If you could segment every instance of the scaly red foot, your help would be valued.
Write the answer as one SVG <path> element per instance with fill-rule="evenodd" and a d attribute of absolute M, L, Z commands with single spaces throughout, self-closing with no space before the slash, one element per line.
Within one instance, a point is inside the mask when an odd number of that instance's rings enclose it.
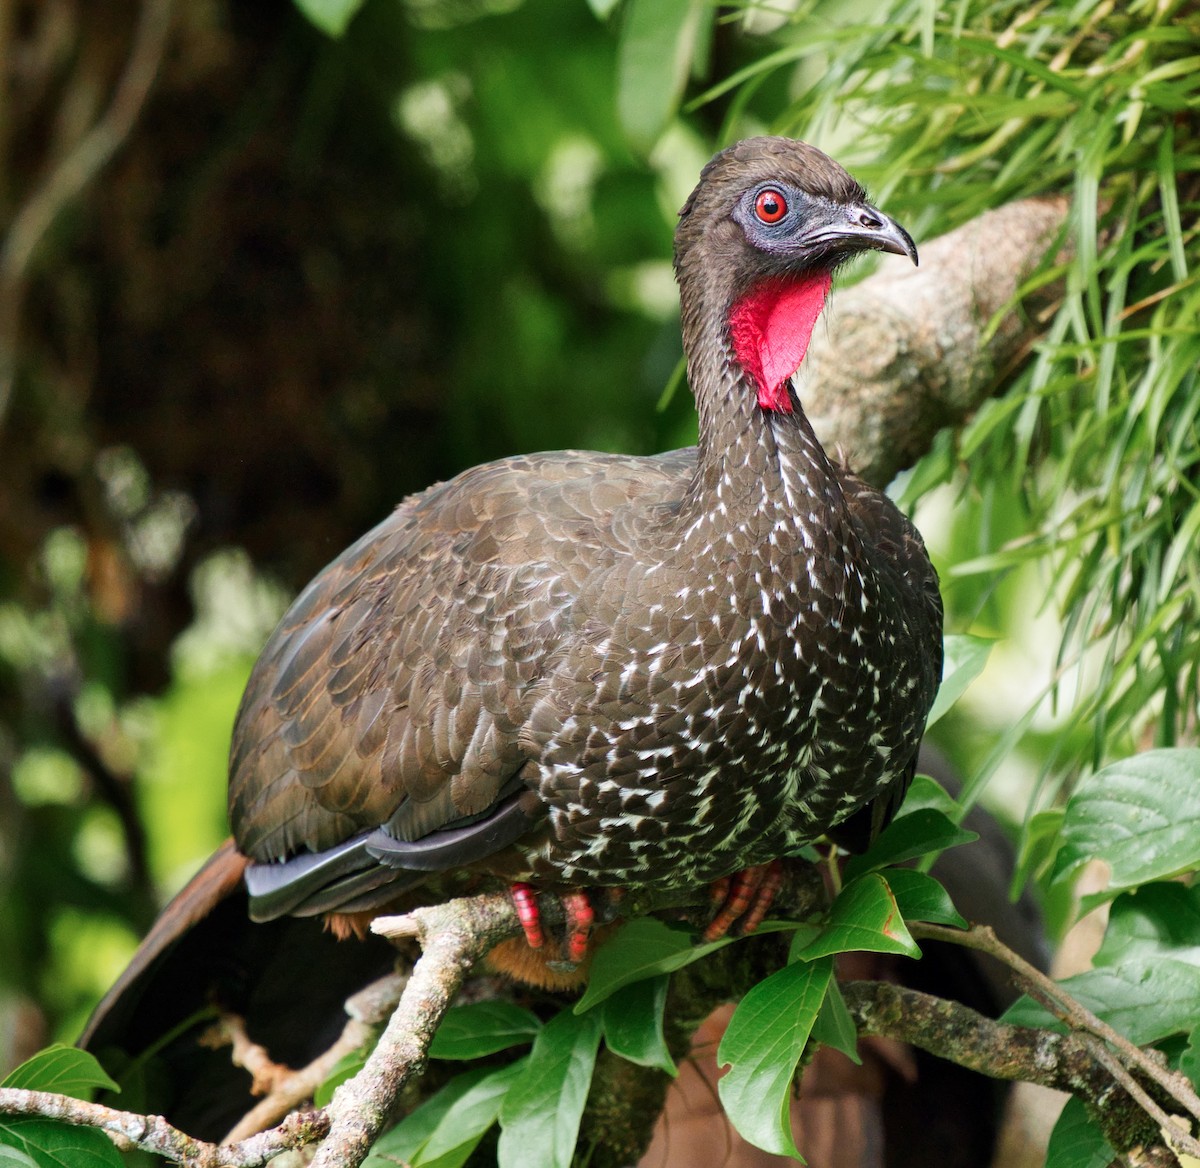
<path fill-rule="evenodd" d="M 511 885 L 510 894 L 528 944 L 532 949 L 540 949 L 544 944 L 544 935 L 542 930 L 536 890 L 529 883 L 517 882 Z"/>
<path fill-rule="evenodd" d="M 586 956 L 595 913 L 587 894 L 581 891 L 562 893 L 560 898 L 566 917 L 566 934 L 564 947 L 565 965 L 572 968 L 580 964 Z M 511 885 L 510 894 L 528 944 L 531 948 L 538 949 L 544 945 L 545 939 L 542 928 L 536 890 L 530 884 L 519 882 Z"/>
<path fill-rule="evenodd" d="M 707 942 L 718 940 L 727 934 L 734 923 L 741 921 L 740 934 L 745 935 L 754 932 L 765 917 L 783 878 L 783 867 L 778 859 L 765 864 L 753 866 L 728 877 L 721 878 L 712 884 L 712 900 L 718 911 L 703 933 L 703 940 Z"/>

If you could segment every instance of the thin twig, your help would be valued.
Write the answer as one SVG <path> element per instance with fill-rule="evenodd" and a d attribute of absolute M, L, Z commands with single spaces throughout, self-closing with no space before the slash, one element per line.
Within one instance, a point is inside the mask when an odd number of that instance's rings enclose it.
<path fill-rule="evenodd" d="M 176 1128 L 160 1116 L 143 1116 L 88 1102 L 50 1093 L 0 1087 L 0 1114 L 35 1116 L 78 1126 L 97 1127 L 130 1146 L 152 1153 L 188 1168 L 257 1168 L 284 1151 L 316 1142 L 329 1130 L 329 1120 L 322 1111 L 294 1112 L 278 1127 L 236 1144 L 218 1146 L 197 1140 Z"/>
<path fill-rule="evenodd" d="M 1096 1047 L 1083 1036 L 1012 1025 L 992 1020 L 959 1003 L 886 982 L 847 982 L 841 987 L 860 1036 L 875 1035 L 902 1041 L 992 1078 L 1025 1081 L 1072 1093 L 1088 1105 L 1108 1139 L 1118 1151 L 1161 1143 L 1160 1125 L 1096 1054 Z"/>
<path fill-rule="evenodd" d="M 40 244 L 61 211 L 87 187 L 128 137 L 139 116 L 159 70 L 171 22 L 173 0 L 143 0 L 130 54 L 107 110 L 24 204 L 13 219 L 0 254 L 0 427 L 8 410 L 16 368 L 16 350 L 26 274 Z"/>
<path fill-rule="evenodd" d="M 1078 1030 L 1092 1034 L 1113 1046 L 1126 1065 L 1134 1067 L 1174 1099 L 1192 1116 L 1200 1121 L 1200 1098 L 1183 1076 L 1164 1067 L 1151 1056 L 1094 1014 L 1045 974 L 1001 942 L 989 926 L 977 926 L 964 930 L 924 923 L 914 923 L 909 927 L 915 939 L 933 939 L 987 953 L 1012 969 L 1034 993 L 1041 1003 L 1059 1015 L 1048 1002 L 1058 1006 L 1063 1013 L 1059 1018 Z"/>
<path fill-rule="evenodd" d="M 375 1037 L 379 1028 L 396 1009 L 408 980 L 406 975 L 392 974 L 376 981 L 347 1001 L 345 1007 L 349 1018 L 340 1036 L 328 1049 L 308 1064 L 275 1081 L 267 1095 L 232 1128 L 223 1141 L 230 1143 L 245 1139 L 277 1123 L 293 1109 L 312 1097 L 319 1086 L 325 1081 L 342 1058 L 364 1049 Z"/>
<path fill-rule="evenodd" d="M 1094 1035 L 1084 1033 L 1080 1040 L 1088 1045 L 1097 1061 L 1111 1074 L 1113 1078 L 1158 1124 L 1175 1149 L 1184 1152 L 1193 1157 L 1200 1158 L 1200 1143 L 1188 1132 L 1181 1128 L 1175 1118 L 1167 1114 L 1134 1078 L 1101 1040 Z"/>

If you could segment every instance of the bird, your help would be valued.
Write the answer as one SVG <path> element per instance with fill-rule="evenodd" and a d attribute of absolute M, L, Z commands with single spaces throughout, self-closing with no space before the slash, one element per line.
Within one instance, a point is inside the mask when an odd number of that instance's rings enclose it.
<path fill-rule="evenodd" d="M 886 822 L 908 785 L 942 668 L 942 609 L 936 574 L 919 533 L 889 498 L 825 454 L 793 384 L 840 264 L 867 250 L 918 259 L 911 235 L 869 202 L 860 183 L 813 145 L 770 135 L 741 141 L 715 155 L 679 214 L 674 250 L 687 376 L 700 415 L 697 446 L 649 457 L 573 451 L 516 456 L 477 466 L 411 497 L 333 561 L 299 594 L 258 657 L 236 718 L 230 757 L 228 809 L 233 838 L 167 913 L 89 1024 L 84 1043 L 109 1039 L 178 938 L 236 893 L 265 927 L 293 917 L 324 919 L 343 936 L 445 872 L 508 884 L 526 935 L 517 947 L 552 950 L 545 985 L 573 977 L 589 951 L 590 890 L 715 887 L 721 900 L 705 936 L 753 928 L 768 909 L 781 858 L 830 833 L 861 844 Z M 569 922 L 561 947 L 545 946 L 536 897 L 545 891 L 562 895 Z"/>

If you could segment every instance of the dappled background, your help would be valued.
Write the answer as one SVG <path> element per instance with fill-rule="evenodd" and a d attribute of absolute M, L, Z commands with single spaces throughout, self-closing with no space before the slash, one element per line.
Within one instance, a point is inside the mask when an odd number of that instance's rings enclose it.
<path fill-rule="evenodd" d="M 1197 5 L 1180 0 L 1115 6 L 988 4 L 802 2 L 715 11 L 701 0 L 373 0 L 355 5 L 229 1 L 11 0 L 0 2 L 0 224 L 0 804 L 0 1006 L 6 1063 L 56 1035 L 70 1039 L 166 897 L 224 835 L 224 758 L 241 685 L 273 621 L 309 576 L 410 491 L 491 456 L 569 446 L 647 453 L 692 441 L 669 263 L 673 216 L 713 148 L 764 129 L 807 137 L 843 160 L 920 241 L 1018 196 L 1069 194 L 1078 261 L 1038 278 L 1054 287 L 1042 334 L 963 431 L 945 434 L 894 490 L 919 516 L 943 573 L 950 629 L 1000 638 L 986 673 L 937 728 L 937 741 L 1018 834 L 1073 776 L 1153 740 L 1166 745 L 1194 732 L 1197 660 L 1195 533 L 1200 528 L 1196 311 Z M 98 128 L 109 130 L 108 151 L 89 150 Z"/>

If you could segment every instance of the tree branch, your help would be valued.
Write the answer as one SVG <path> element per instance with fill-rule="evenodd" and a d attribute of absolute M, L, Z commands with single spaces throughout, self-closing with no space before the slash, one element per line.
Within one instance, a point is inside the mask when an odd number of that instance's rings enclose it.
<path fill-rule="evenodd" d="M 986 953 L 1005 964 L 1012 970 L 1027 993 L 1054 1016 L 1081 1034 L 1099 1040 L 1092 1049 L 1095 1057 L 1106 1066 L 1117 1080 L 1169 1131 L 1176 1146 L 1194 1157 L 1200 1157 L 1200 1143 L 1153 1103 L 1135 1082 L 1125 1079 L 1124 1067 L 1130 1068 L 1158 1086 L 1166 1098 L 1194 1118 L 1200 1121 L 1200 1101 L 1186 1076 L 1162 1066 L 1152 1054 L 1140 1048 L 1116 1031 L 1059 986 L 1049 977 L 1001 942 L 990 927 L 977 925 L 965 931 L 932 924 L 916 923 L 909 930 L 916 939 L 933 939 Z M 1110 1044 L 1116 1053 L 1117 1064 L 1102 1043 Z"/>
<path fill-rule="evenodd" d="M 341 1058 L 367 1048 L 397 1007 L 408 981 L 407 975 L 392 974 L 373 983 L 351 997 L 345 1004 L 348 1020 L 340 1036 L 328 1049 L 307 1065 L 273 1082 L 268 1093 L 227 1135 L 224 1142 L 234 1142 L 245 1139 L 277 1123 L 293 1109 L 310 1099 L 331 1073 Z"/>
<path fill-rule="evenodd" d="M 1158 1120 L 1148 1115 L 1133 1094 L 1115 1080 L 1113 1074 L 1087 1038 L 995 1022 L 962 1005 L 887 982 L 850 982 L 842 985 L 843 994 L 861 1036 L 880 1036 L 899 1040 L 993 1078 L 1031 1082 L 1073 1094 L 1083 1101 L 1115 1149 L 1124 1152 L 1139 1146 L 1148 1147 L 1163 1144 Z"/>
<path fill-rule="evenodd" d="M 119 1144 L 153 1153 L 187 1168 L 258 1168 L 283 1151 L 313 1143 L 323 1137 L 329 1129 L 329 1119 L 320 1111 L 293 1112 L 277 1127 L 237 1144 L 217 1146 L 197 1140 L 174 1127 L 161 1117 L 140 1115 L 52 1093 L 0 1087 L 0 1114 L 36 1117 L 55 1120 L 75 1126 L 88 1126 L 107 1132 Z"/>

